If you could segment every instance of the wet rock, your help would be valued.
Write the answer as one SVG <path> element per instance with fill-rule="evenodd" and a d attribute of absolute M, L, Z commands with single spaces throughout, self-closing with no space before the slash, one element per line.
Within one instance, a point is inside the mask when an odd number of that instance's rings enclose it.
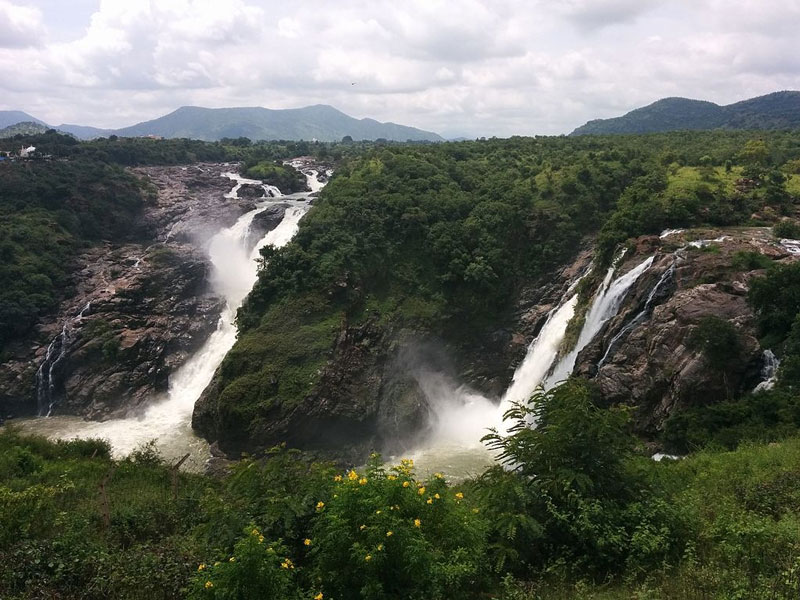
<path fill-rule="evenodd" d="M 266 196 L 266 192 L 263 186 L 254 184 L 242 184 L 238 191 L 238 195 L 240 198 L 251 199 L 255 199 L 262 198 Z"/>

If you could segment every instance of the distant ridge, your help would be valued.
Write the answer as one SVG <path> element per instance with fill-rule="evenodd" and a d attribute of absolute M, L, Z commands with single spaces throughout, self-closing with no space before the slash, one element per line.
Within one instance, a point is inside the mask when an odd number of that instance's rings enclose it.
<path fill-rule="evenodd" d="M 182 107 L 164 116 L 128 127 L 114 130 L 66 124 L 53 127 L 82 139 L 89 139 L 111 135 L 126 137 L 147 136 L 151 135 L 169 138 L 189 138 L 207 141 L 217 141 L 223 138 L 247 137 L 252 140 L 305 140 L 338 141 L 347 135 L 356 140 L 368 140 L 383 139 L 395 141 L 443 141 L 442 137 L 435 133 L 389 122 L 383 123 L 369 118 L 356 119 L 328 105 L 315 105 L 302 108 L 275 110 L 258 107 L 213 109 L 200 107 Z M 0 111 L 0 129 L 23 121 L 46 124 L 21 111 Z"/>
<path fill-rule="evenodd" d="M 800 91 L 781 91 L 723 106 L 711 102 L 681 98 L 665 98 L 616 118 L 592 120 L 574 130 L 570 135 L 603 134 L 630 134 L 685 130 L 740 129 L 800 129 Z"/>

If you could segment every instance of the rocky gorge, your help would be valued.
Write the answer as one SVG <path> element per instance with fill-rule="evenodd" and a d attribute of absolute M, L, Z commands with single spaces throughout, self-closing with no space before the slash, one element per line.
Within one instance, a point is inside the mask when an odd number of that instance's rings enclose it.
<path fill-rule="evenodd" d="M 212 234 L 255 206 L 250 199 L 227 198 L 233 183 L 222 174 L 236 168 L 227 164 L 198 164 L 187 167 L 142 167 L 131 170 L 137 176 L 149 181 L 155 192 L 131 228 L 131 239 L 107 242 L 82 252 L 73 271 L 73 292 L 54 314 L 42 319 L 31 339 L 13 345 L 0 367 L 0 413 L 2 417 L 38 414 L 75 414 L 102 420 L 140 410 L 145 403 L 166 392 L 169 376 L 213 331 L 223 303 L 208 287 L 209 263 L 203 248 Z M 272 211 L 273 219 L 260 221 L 254 229 L 268 230 L 280 216 L 279 206 Z"/>

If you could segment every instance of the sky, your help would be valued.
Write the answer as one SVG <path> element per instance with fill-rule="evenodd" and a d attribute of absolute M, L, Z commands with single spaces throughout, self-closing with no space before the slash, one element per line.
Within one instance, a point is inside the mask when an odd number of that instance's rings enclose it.
<path fill-rule="evenodd" d="M 23 110 L 52 125 L 67 123 L 114 128 L 161 116 L 183 105 L 214 107 L 245 106 L 288 108 L 327 103 L 349 114 L 420 127 L 450 137 L 500 136 L 567 133 L 590 119 L 616 116 L 666 96 L 683 96 L 725 104 L 779 90 L 800 89 L 800 0 L 52 0 L 0 0 L 0 109 Z"/>

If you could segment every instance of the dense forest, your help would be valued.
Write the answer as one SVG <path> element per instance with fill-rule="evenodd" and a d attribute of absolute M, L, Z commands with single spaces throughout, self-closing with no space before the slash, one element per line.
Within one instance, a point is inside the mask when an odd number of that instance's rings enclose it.
<path fill-rule="evenodd" d="M 593 383 L 576 377 L 509 410 L 509 435 L 489 434 L 485 440 L 502 463 L 464 482 L 438 474 L 420 478 L 408 459 L 390 467 L 375 455 L 362 467 L 324 462 L 279 445 L 238 461 L 225 478 L 184 473 L 163 461 L 151 444 L 118 461 L 101 440 L 51 442 L 5 427 L 0 439 L 0 597 L 18 600 L 41 598 L 391 599 L 395 598 L 614 599 L 796 598 L 800 593 L 800 401 L 800 263 L 776 264 L 755 253 L 737 255 L 730 269 L 760 269 L 746 296 L 758 319 L 759 336 L 783 358 L 774 390 L 685 411 L 668 424 L 664 441 L 686 458 L 655 462 L 632 431 L 630 410 L 603 405 Z M 81 246 L 132 233 L 124 227 L 148 199 L 149 187 L 123 170 L 128 165 L 238 160 L 251 167 L 309 153 L 338 165 L 335 174 L 287 247 L 265 248 L 258 283 L 237 317 L 241 337 L 222 365 L 216 402 L 222 430 L 245 436 L 269 416 L 296 406 L 314 385 L 342 324 L 367 323 L 390 333 L 407 328 L 462 348 L 509 318 L 520 289 L 545 279 L 580 248 L 593 244 L 598 271 L 632 238 L 671 227 L 748 225 L 770 227 L 775 237 L 799 237 L 795 211 L 800 192 L 800 134 L 778 132 L 685 132 L 645 136 L 517 138 L 428 145 L 278 142 L 110 139 L 81 144 L 52 132 L 26 140 L 48 158 L 0 164 L 2 226 L 3 335 L 17 338 L 64 294 L 71 259 Z M 691 339 L 713 364 L 725 361 L 736 341 L 722 323 L 708 320 Z M 11 139 L 3 149 L 18 148 L 22 139 Z"/>

